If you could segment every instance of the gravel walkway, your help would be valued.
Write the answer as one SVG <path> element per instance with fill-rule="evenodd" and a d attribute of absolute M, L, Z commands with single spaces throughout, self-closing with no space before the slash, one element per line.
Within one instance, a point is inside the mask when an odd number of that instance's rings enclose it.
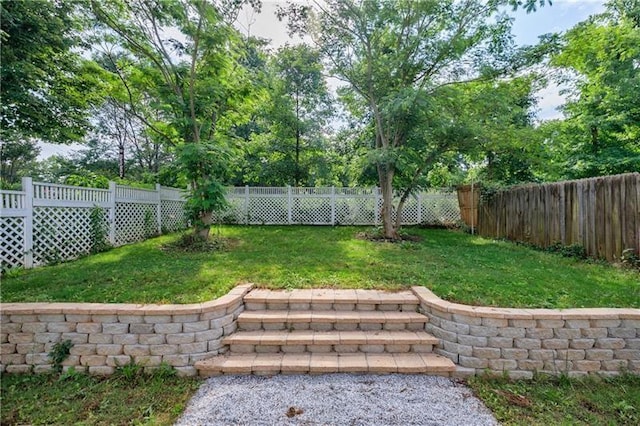
<path fill-rule="evenodd" d="M 464 386 L 446 378 L 420 375 L 364 375 L 332 374 L 313 376 L 308 375 L 263 377 L 255 376 L 222 376 L 208 379 L 190 402 L 185 412 L 176 424 L 181 426 L 202 425 L 361 425 L 399 426 L 410 425 L 497 425 L 496 420 L 486 407 Z"/>

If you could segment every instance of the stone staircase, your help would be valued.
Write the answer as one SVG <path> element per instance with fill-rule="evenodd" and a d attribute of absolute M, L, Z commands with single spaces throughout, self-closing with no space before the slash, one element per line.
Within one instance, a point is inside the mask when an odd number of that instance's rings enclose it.
<path fill-rule="evenodd" d="M 201 376 L 228 374 L 255 374 L 260 375 L 322 373 L 418 373 L 449 376 L 455 370 L 455 365 L 448 359 L 432 353 L 433 346 L 439 344 L 439 340 L 424 331 L 428 318 L 418 312 L 419 300 L 410 292 L 391 293 L 371 290 L 343 290 L 321 289 L 285 291 L 274 291 L 255 289 L 244 297 L 245 309 L 237 318 L 238 331 L 223 340 L 229 349 L 225 354 L 196 363 Z"/>

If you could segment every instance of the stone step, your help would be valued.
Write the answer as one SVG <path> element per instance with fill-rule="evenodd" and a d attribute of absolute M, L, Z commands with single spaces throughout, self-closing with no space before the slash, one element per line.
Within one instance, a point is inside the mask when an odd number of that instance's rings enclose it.
<path fill-rule="evenodd" d="M 372 310 L 389 311 L 416 311 L 420 302 L 413 293 L 408 291 L 398 292 L 387 292 L 375 290 L 350 290 L 328 289 L 299 289 L 288 291 L 276 291 L 261 289 L 255 289 L 244 296 L 246 310 L 285 310 L 289 309 L 294 310 L 335 310 L 346 311 L 357 310 L 368 311 Z"/>
<path fill-rule="evenodd" d="M 360 330 L 352 331 L 330 331 L 296 330 L 289 332 L 270 330 L 258 330 L 256 331 L 239 331 L 225 338 L 222 343 L 230 346 L 231 353 L 269 353 L 282 352 L 286 353 L 313 352 L 329 352 L 346 353 L 361 352 L 374 353 L 431 352 L 434 345 L 439 344 L 439 339 L 423 331 L 411 331 L 407 330 L 395 331 L 364 331 Z"/>
<path fill-rule="evenodd" d="M 383 374 L 390 373 L 442 375 L 447 376 L 454 372 L 456 368 L 452 361 L 441 356 L 430 353 L 356 354 L 286 353 L 276 353 L 274 354 L 228 354 L 197 362 L 196 366 L 201 376 L 212 376 L 224 374 L 254 374 L 259 375 L 292 374 L 351 373 L 360 373 Z"/>
<path fill-rule="evenodd" d="M 427 317 L 416 312 L 378 311 L 299 311 L 277 310 L 264 310 L 262 311 L 243 311 L 238 318 L 238 328 L 245 331 L 260 330 L 310 330 L 325 331 L 336 330 L 341 331 L 358 330 L 424 330 L 425 325 L 428 321 Z"/>

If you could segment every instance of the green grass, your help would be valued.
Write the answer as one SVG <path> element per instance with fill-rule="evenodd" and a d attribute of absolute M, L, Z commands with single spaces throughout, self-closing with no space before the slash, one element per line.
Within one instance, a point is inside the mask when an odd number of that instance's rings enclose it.
<path fill-rule="evenodd" d="M 79 374 L 57 376 L 53 374 L 23 375 L 1 375 L 1 425 L 24 424 L 42 425 L 46 424 L 69 425 L 172 425 L 202 382 L 193 378 L 181 378 L 165 374 L 129 376 L 120 372 L 108 378 L 102 378 Z"/>
<path fill-rule="evenodd" d="M 475 377 L 469 380 L 468 384 L 484 402 L 502 424 L 507 425 L 627 425 L 640 425 L 640 376 L 625 375 L 620 377 L 603 379 L 595 377 L 576 379 L 543 377 L 528 381 L 510 381 L 504 378 Z"/>
<path fill-rule="evenodd" d="M 427 287 L 447 300 L 476 305 L 559 308 L 576 307 L 640 307 L 640 273 L 606 265 L 590 263 L 530 249 L 510 243 L 481 238 L 455 231 L 409 228 L 409 233 L 422 237 L 420 242 L 380 243 L 357 239 L 354 235 L 368 228 L 348 227 L 268 227 L 224 226 L 221 235 L 235 240 L 234 247 L 224 252 L 210 253 L 179 253 L 162 250 L 163 244 L 177 239 L 178 235 L 164 236 L 60 265 L 33 269 L 2 279 L 2 302 L 69 301 L 86 302 L 185 303 L 206 301 L 221 296 L 238 283 L 251 282 L 261 286 L 284 289 L 314 287 L 400 289 L 415 285 Z"/>
<path fill-rule="evenodd" d="M 135 370 L 121 371 L 107 379 L 78 374 L 57 376 L 53 374 L 27 375 L 1 375 L 0 424 L 114 425 L 171 425 L 183 411 L 186 404 L 202 382 L 197 379 L 176 377 L 167 373 L 148 376 L 141 375 Z M 539 377 L 531 381 L 513 381 L 503 378 L 479 377 L 469 379 L 467 383 L 503 425 L 640 425 L 640 376 L 625 375 L 613 378 L 592 378 L 578 379 Z"/>

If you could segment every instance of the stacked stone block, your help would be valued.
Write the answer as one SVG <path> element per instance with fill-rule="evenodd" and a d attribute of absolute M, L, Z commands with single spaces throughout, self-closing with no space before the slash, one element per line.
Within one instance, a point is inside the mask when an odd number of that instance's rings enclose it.
<path fill-rule="evenodd" d="M 466 306 L 443 301 L 424 287 L 414 287 L 413 291 L 420 300 L 422 312 L 430 318 L 425 329 L 443 342 L 434 352 L 449 358 L 458 365 L 458 376 L 464 376 L 487 372 L 495 374 L 507 373 L 511 378 L 532 378 L 535 372 L 556 375 L 582 376 L 590 374 L 613 375 L 625 372 L 640 374 L 640 309 L 572 309 L 560 310 L 538 309 L 510 309 Z"/>
<path fill-rule="evenodd" d="M 55 303 L 3 304 L 0 320 L 0 369 L 9 373 L 40 372 L 51 370 L 52 365 L 48 355 L 56 343 L 69 340 L 73 343 L 69 357 L 62 363 L 65 368 L 73 367 L 77 370 L 99 375 L 107 375 L 113 373 L 116 367 L 133 362 L 150 371 L 164 363 L 176 368 L 180 375 L 196 375 L 195 362 L 226 352 L 227 347 L 222 342 L 223 338 L 233 333 L 237 327 L 237 318 L 244 309 L 243 297 L 250 289 L 251 285 L 242 285 L 235 288 L 228 294 L 214 301 L 201 304 L 177 305 L 87 304 Z"/>

